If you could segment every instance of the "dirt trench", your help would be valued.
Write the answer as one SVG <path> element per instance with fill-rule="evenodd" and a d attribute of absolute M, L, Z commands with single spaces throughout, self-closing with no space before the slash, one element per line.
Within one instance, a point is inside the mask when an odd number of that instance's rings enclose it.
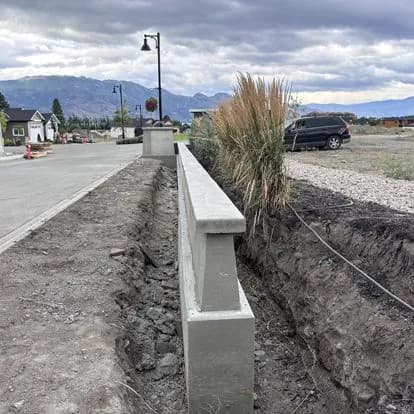
<path fill-rule="evenodd" d="M 163 168 L 153 184 L 152 198 L 142 200 L 136 211 L 136 221 L 130 229 L 126 256 L 117 259 L 124 263 L 123 274 L 126 284 L 130 287 L 129 291 L 122 290 L 114 294 L 115 299 L 121 309 L 121 320 L 125 334 L 117 341 L 117 352 L 127 377 L 136 413 L 178 414 L 186 412 L 183 354 L 183 345 L 181 335 L 181 319 L 179 307 L 179 299 L 177 257 L 177 222 L 178 218 L 177 203 L 177 189 L 175 172 L 167 168 Z"/>
<path fill-rule="evenodd" d="M 275 391 L 275 381 L 279 382 L 278 375 L 272 376 L 268 362 L 274 367 L 274 358 L 269 359 L 261 370 L 259 362 L 256 374 L 258 385 L 258 405 L 263 404 L 263 412 L 342 413 L 414 413 L 414 318 L 411 312 L 386 295 L 325 248 L 298 220 L 291 212 L 285 211 L 281 217 L 271 219 L 268 225 L 273 235 L 270 240 L 259 228 L 253 239 L 240 238 L 238 249 L 239 259 L 250 266 L 257 275 L 241 282 L 248 293 L 256 315 L 261 348 L 265 337 L 270 350 L 279 342 L 284 344 L 288 363 L 295 367 L 294 353 L 288 351 L 289 344 L 303 346 L 296 358 L 296 368 L 302 371 L 307 379 L 302 388 L 307 391 L 292 396 L 301 408 L 288 408 L 284 411 L 277 408 L 275 398 L 287 398 Z M 292 203 L 310 225 L 335 248 L 402 299 L 414 306 L 414 217 L 371 204 L 354 202 L 349 206 L 338 209 L 333 206 L 351 204 L 343 196 L 316 188 L 302 182 L 292 182 L 294 191 Z M 240 192 L 226 185 L 226 191 L 236 204 L 240 204 Z M 259 285 L 258 294 L 252 296 L 251 284 Z M 318 399 L 323 403 L 319 406 L 314 404 Z M 260 352 L 260 358 L 267 358 Z"/>
<path fill-rule="evenodd" d="M 413 413 L 414 344 L 413 315 L 374 287 L 323 247 L 292 213 L 286 211 L 283 216 L 271 220 L 273 235 L 270 242 L 259 228 L 254 239 L 238 238 L 237 243 L 239 277 L 256 317 L 255 354 L 255 414 L 332 414 Z M 126 334 L 118 340 L 118 354 L 125 370 L 137 413 L 184 413 L 186 409 L 176 259 L 177 232 L 176 179 L 172 171 L 164 168 L 156 181 L 152 199 L 145 199 L 139 207 L 135 223 L 130 231 L 127 255 L 123 258 L 125 279 L 131 290 L 119 292 L 114 296 L 121 309 L 121 318 Z M 343 254 L 404 300 L 413 303 L 413 217 L 372 204 L 352 202 L 340 195 L 319 189 L 300 182 L 292 182 L 294 191 L 292 203 L 309 224 Z M 240 192 L 225 185 L 225 190 L 240 207 Z M 348 205 L 338 210 L 337 205 Z"/>

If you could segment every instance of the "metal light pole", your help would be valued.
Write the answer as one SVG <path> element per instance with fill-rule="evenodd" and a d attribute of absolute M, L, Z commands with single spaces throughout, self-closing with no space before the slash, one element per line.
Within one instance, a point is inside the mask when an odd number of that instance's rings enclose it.
<path fill-rule="evenodd" d="M 142 51 L 150 51 L 151 49 L 149 45 L 148 46 L 147 38 L 149 38 L 154 39 L 158 54 L 158 79 L 159 111 L 159 121 L 162 122 L 162 103 L 161 82 L 161 73 L 160 52 L 160 34 L 159 31 L 156 35 L 152 35 L 144 34 L 144 42 L 142 47 L 141 48 Z"/>
<path fill-rule="evenodd" d="M 122 84 L 118 84 L 120 85 L 114 85 L 113 88 L 113 93 L 116 93 L 116 89 L 119 89 L 120 94 L 121 112 L 121 120 L 122 133 L 122 137 L 123 141 L 125 138 L 124 119 L 124 114 L 123 101 L 122 88 Z"/>
<path fill-rule="evenodd" d="M 137 112 L 138 108 L 139 110 L 140 118 L 139 116 L 140 122 L 140 127 L 142 127 L 142 106 L 140 103 L 138 106 L 137 104 L 135 109 Z"/>

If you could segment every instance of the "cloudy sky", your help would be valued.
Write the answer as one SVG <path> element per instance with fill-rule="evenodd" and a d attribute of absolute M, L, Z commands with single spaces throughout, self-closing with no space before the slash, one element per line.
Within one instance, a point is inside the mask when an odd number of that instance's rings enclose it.
<path fill-rule="evenodd" d="M 330 102 L 345 103 L 414 96 L 414 9 L 410 0 L 285 0 L 190 0 L 0 0 L 0 79 L 12 79 L 24 76 L 43 75 L 65 75 L 86 76 L 101 79 L 119 79 L 135 81 L 149 87 L 156 87 L 156 52 L 140 52 L 143 34 L 161 32 L 163 87 L 173 92 L 181 94 L 230 92 L 237 71 L 248 72 L 266 77 L 283 76 L 292 82 L 293 88 L 303 102 Z"/>

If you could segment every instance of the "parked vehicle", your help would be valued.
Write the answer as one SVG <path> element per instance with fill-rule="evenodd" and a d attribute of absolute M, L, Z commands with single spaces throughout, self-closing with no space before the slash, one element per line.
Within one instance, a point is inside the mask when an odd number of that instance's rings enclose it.
<path fill-rule="evenodd" d="M 336 150 L 340 148 L 342 144 L 350 142 L 351 136 L 348 126 L 344 120 L 337 116 L 317 116 L 313 117 L 305 117 L 297 119 L 285 128 L 285 147 L 289 150 L 294 150 L 302 148 L 324 148 L 332 150 Z"/>

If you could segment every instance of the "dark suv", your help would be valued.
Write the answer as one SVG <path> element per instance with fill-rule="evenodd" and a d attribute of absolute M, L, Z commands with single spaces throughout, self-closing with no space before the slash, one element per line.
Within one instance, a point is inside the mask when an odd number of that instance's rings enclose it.
<path fill-rule="evenodd" d="M 351 138 L 349 129 L 345 121 L 338 116 L 318 116 L 314 117 L 303 117 L 292 122 L 289 126 L 285 128 L 285 147 L 289 150 L 294 150 L 300 148 L 313 148 L 311 147 L 325 148 L 333 150 L 339 149 L 343 143 L 350 142 Z"/>

